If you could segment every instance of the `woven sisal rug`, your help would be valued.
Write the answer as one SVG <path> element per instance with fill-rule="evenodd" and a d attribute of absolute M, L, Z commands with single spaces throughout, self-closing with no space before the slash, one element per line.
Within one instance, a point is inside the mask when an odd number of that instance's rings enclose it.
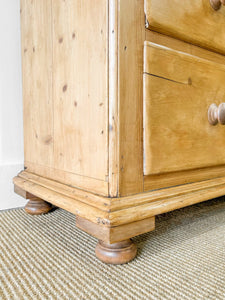
<path fill-rule="evenodd" d="M 117 266 L 105 265 L 96 259 L 94 252 L 96 240 L 75 227 L 75 216 L 59 208 L 46 215 L 38 216 L 29 216 L 21 209 L 5 211 L 0 213 L 0 299 L 6 300 L 21 299 L 57 299 L 61 300 L 68 299 L 139 299 L 172 299 L 199 299 L 225 299 L 225 204 L 224 197 L 182 209 L 157 217 L 155 231 L 138 237 L 134 239 L 138 246 L 138 257 L 127 265 Z"/>

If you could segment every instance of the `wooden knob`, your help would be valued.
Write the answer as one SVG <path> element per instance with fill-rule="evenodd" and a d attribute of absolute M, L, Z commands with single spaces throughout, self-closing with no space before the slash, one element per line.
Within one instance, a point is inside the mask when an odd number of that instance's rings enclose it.
<path fill-rule="evenodd" d="M 215 10 L 219 10 L 221 6 L 221 5 L 225 5 L 225 0 L 210 0 L 210 3 L 213 9 Z"/>
<path fill-rule="evenodd" d="M 220 124 L 225 125 L 225 103 L 221 103 L 219 106 L 219 107 L 215 104 L 211 104 L 208 110 L 208 120 L 211 125 L 215 125 L 219 122 Z"/>

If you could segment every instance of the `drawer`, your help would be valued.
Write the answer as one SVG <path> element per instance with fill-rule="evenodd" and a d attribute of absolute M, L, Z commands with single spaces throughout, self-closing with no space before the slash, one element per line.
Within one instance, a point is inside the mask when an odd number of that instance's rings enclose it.
<path fill-rule="evenodd" d="M 210 125 L 208 118 L 208 110 L 211 104 L 215 103 L 217 106 L 225 101 L 225 66 L 222 64 L 149 42 L 145 42 L 144 51 L 144 171 L 145 175 L 157 174 L 222 165 L 225 164 L 225 127 L 219 123 L 215 125 Z"/>
<path fill-rule="evenodd" d="M 225 23 L 225 7 L 221 6 L 219 10 L 214 10 L 211 5 L 209 0 L 167 0 L 145 0 L 146 26 L 150 29 L 173 36 L 180 39 L 220 52 L 225 53 L 225 31 L 223 30 Z M 218 0 L 212 0 L 210 1 L 221 2 Z"/>

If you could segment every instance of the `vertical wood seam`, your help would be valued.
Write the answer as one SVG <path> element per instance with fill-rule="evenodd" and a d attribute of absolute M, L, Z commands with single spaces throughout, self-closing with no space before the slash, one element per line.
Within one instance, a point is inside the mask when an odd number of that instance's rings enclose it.
<path fill-rule="evenodd" d="M 51 31 L 52 49 L 52 54 L 51 61 L 52 59 L 51 72 L 51 83 L 52 87 L 51 92 L 52 101 L 53 117 L 52 115 L 53 127 L 52 131 L 53 137 L 53 164 L 55 167 L 55 141 L 54 143 L 55 137 L 55 117 L 55 113 L 54 104 L 55 104 L 53 96 L 54 86 L 54 77 L 53 79 L 54 73 L 54 69 L 53 65 L 54 61 L 54 50 L 53 52 L 54 46 L 54 39 L 53 41 L 54 33 L 53 34 L 54 27 L 54 23 L 53 6 L 53 0 L 51 0 Z"/>
<path fill-rule="evenodd" d="M 109 194 L 110 197 L 118 197 L 118 190 L 119 176 L 118 167 L 119 163 L 118 159 L 119 155 L 118 154 L 119 149 L 118 145 L 119 141 L 118 119 L 119 121 L 118 108 L 118 0 L 109 1 L 109 28 L 108 32 L 109 46 L 109 66 L 109 74 L 108 78 L 109 84 L 109 124 L 108 128 L 109 136 Z"/>

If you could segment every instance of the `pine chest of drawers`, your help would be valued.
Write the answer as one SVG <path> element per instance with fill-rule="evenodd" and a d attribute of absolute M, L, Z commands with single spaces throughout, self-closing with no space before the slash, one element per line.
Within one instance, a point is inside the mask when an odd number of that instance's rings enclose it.
<path fill-rule="evenodd" d="M 156 215 L 225 194 L 225 103 L 225 33 L 223 29 L 225 22 L 225 9 L 221 0 L 170 0 L 85 0 L 21 0 L 21 15 L 25 157 L 24 170 L 14 178 L 15 192 L 30 200 L 24 209 L 30 214 L 48 213 L 52 204 L 74 213 L 77 217 L 76 225 L 97 238 L 99 242 L 96 248 L 97 257 L 107 263 L 118 264 L 128 262 L 136 256 L 136 247 L 129 238 L 154 230 Z"/>

